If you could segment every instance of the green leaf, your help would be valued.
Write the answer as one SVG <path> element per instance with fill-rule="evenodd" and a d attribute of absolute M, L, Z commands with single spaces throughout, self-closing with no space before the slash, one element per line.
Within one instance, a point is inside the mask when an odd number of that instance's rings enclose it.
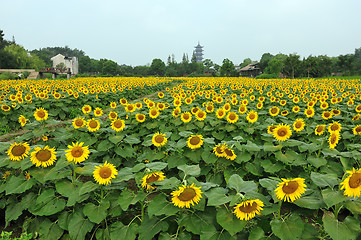
<path fill-rule="evenodd" d="M 60 228 L 58 224 L 56 222 L 52 222 L 48 219 L 45 219 L 40 225 L 39 234 L 40 232 L 40 239 L 46 239 L 44 240 L 50 239 L 58 240 L 63 234 L 64 230 Z"/>
<path fill-rule="evenodd" d="M 200 236 L 200 240 L 225 240 L 236 239 L 236 238 L 231 236 L 228 232 L 224 231 L 220 232 L 216 230 L 216 228 L 212 225 L 207 225 L 203 227 Z"/>
<path fill-rule="evenodd" d="M 2 152 L 9 149 L 11 144 L 12 143 L 6 142 L 0 142 L 0 152 Z"/>
<path fill-rule="evenodd" d="M 261 150 L 261 147 L 254 143 L 250 141 L 247 141 L 247 144 L 242 146 L 243 148 L 249 152 L 257 152 Z"/>
<path fill-rule="evenodd" d="M 174 206 L 172 203 L 167 200 L 165 195 L 161 194 L 159 194 L 151 201 L 150 202 L 148 206 L 148 211 L 149 217 L 156 216 L 164 215 L 168 216 L 173 215 L 179 211 L 180 210 L 179 208 Z"/>
<path fill-rule="evenodd" d="M 307 161 L 315 167 L 318 168 L 327 164 L 327 160 L 325 158 L 313 156 L 309 156 L 307 159 Z"/>
<path fill-rule="evenodd" d="M 283 165 L 279 162 L 274 163 L 270 160 L 268 159 L 261 161 L 261 166 L 263 167 L 264 171 L 272 174 L 281 170 L 282 168 L 283 170 Z"/>
<path fill-rule="evenodd" d="M 214 163 L 216 162 L 218 158 L 215 154 L 210 151 L 208 151 L 204 150 L 201 155 L 201 157 L 205 163 L 210 164 Z"/>
<path fill-rule="evenodd" d="M 243 180 L 239 175 L 235 174 L 233 174 L 228 180 L 228 187 L 231 188 L 235 189 L 237 192 L 237 193 L 241 192 L 245 192 L 244 193 L 257 191 L 257 184 L 252 181 L 243 181 Z"/>
<path fill-rule="evenodd" d="M 219 188 L 214 188 L 204 193 L 207 197 L 208 199 L 207 206 L 219 206 L 226 203 L 230 202 L 232 199 L 232 197 L 230 196 L 226 196 L 227 191 L 228 190 L 223 188 L 217 187 Z"/>
<path fill-rule="evenodd" d="M 158 189 L 173 189 L 180 185 L 180 180 L 175 177 L 170 177 L 172 178 L 167 178 L 162 181 L 158 181 L 154 183 L 158 186 L 159 186 Z"/>
<path fill-rule="evenodd" d="M 233 213 L 224 208 L 219 208 L 221 209 L 218 209 L 216 217 L 218 223 L 225 229 L 229 232 L 231 236 L 232 236 L 239 232 L 244 228 L 247 223 L 247 221 L 242 221 L 237 218 Z"/>
<path fill-rule="evenodd" d="M 250 233 L 248 240 L 265 240 L 266 238 L 265 234 L 262 228 L 258 227 L 254 227 Z"/>
<path fill-rule="evenodd" d="M 90 181 L 89 181 L 85 183 L 81 186 L 81 187 L 79 191 L 79 195 L 80 195 L 91 192 L 95 190 L 99 187 L 99 185 L 94 183 Z"/>
<path fill-rule="evenodd" d="M 105 200 L 101 201 L 99 205 L 97 206 L 92 203 L 88 203 L 84 206 L 83 211 L 84 215 L 88 217 L 90 221 L 94 222 L 94 223 L 98 224 L 103 221 L 106 218 L 107 214 L 107 209 L 109 208 L 110 204 L 108 201 L 103 201 Z"/>
<path fill-rule="evenodd" d="M 119 197 L 118 202 L 123 211 L 126 211 L 130 205 L 134 205 L 135 204 L 139 201 L 143 201 L 145 199 L 146 195 L 144 192 L 140 191 L 136 194 L 133 192 L 127 189 L 123 190 Z"/>
<path fill-rule="evenodd" d="M 15 220 L 22 214 L 23 208 L 21 203 L 14 202 L 12 203 L 6 207 L 5 212 L 5 218 L 6 224 L 5 228 L 12 220 Z"/>
<path fill-rule="evenodd" d="M 360 230 L 360 222 L 356 219 L 350 216 L 346 217 L 343 222 L 338 221 L 338 220 L 334 215 L 333 213 L 329 212 L 324 212 L 323 218 L 322 218 L 324 225 L 325 231 L 329 234 L 332 239 L 337 240 L 355 240 Z"/>
<path fill-rule="evenodd" d="M 361 200 L 360 198 L 354 199 L 351 198 L 347 200 L 344 204 L 345 207 L 351 212 L 355 215 L 360 214 L 361 214 Z"/>
<path fill-rule="evenodd" d="M 338 178 L 336 174 L 321 174 L 316 172 L 312 172 L 310 176 L 312 181 L 318 186 L 321 187 L 328 187 L 333 188 L 334 186 L 339 184 L 339 182 Z"/>
<path fill-rule="evenodd" d="M 304 229 L 304 224 L 301 218 L 296 214 L 292 214 L 289 218 L 284 221 L 279 220 L 275 219 L 271 221 L 271 227 L 274 234 L 282 240 L 295 239 L 300 238 Z"/>
<path fill-rule="evenodd" d="M 247 162 L 252 159 L 252 154 L 247 152 L 243 152 L 239 154 L 238 155 L 235 160 L 235 162 L 239 163 L 240 164 L 244 162 Z"/>
<path fill-rule="evenodd" d="M 273 152 L 278 151 L 282 149 L 282 145 L 278 145 L 274 146 L 273 144 L 269 143 L 265 143 L 263 147 L 263 150 L 266 152 Z"/>
<path fill-rule="evenodd" d="M 63 210 L 65 207 L 66 202 L 64 199 L 58 198 L 54 195 L 55 191 L 52 189 L 47 189 L 40 194 L 36 200 L 34 204 L 29 206 L 29 210 L 32 214 L 42 216 L 47 216 L 52 215 Z"/>
<path fill-rule="evenodd" d="M 97 151 L 107 151 L 113 147 L 113 145 L 110 141 L 106 140 L 104 140 L 100 142 L 97 147 Z"/>
<path fill-rule="evenodd" d="M 177 167 L 179 170 L 183 171 L 185 175 L 198 176 L 200 173 L 200 168 L 198 164 L 196 165 L 182 165 Z"/>
<path fill-rule="evenodd" d="M 115 135 L 111 136 L 108 138 L 110 142 L 115 143 L 113 144 L 117 144 L 123 140 L 124 136 L 125 135 Z"/>
<path fill-rule="evenodd" d="M 92 230 L 94 224 L 87 219 L 85 219 L 81 213 L 77 212 L 76 212 L 70 217 L 69 222 L 69 233 L 72 240 L 81 240 L 85 239 L 85 235 Z"/>
<path fill-rule="evenodd" d="M 141 142 L 139 138 L 133 135 L 128 135 L 124 140 L 125 142 L 132 145 L 133 144 L 137 144 Z"/>
<path fill-rule="evenodd" d="M 139 240 L 152 240 L 154 236 L 158 233 L 162 231 L 166 231 L 168 228 L 168 223 L 164 221 L 160 221 L 158 218 L 154 217 L 150 219 L 149 218 L 146 214 L 140 226 L 139 231 Z"/>
<path fill-rule="evenodd" d="M 323 201 L 321 196 L 302 196 L 302 197 L 294 201 L 293 203 L 300 207 L 311 209 L 320 209 L 325 207 L 325 205 Z"/>
<path fill-rule="evenodd" d="M 193 132 L 187 131 L 183 131 L 179 132 L 179 135 L 185 138 L 187 138 L 191 136 L 192 134 L 193 136 Z"/>
<path fill-rule="evenodd" d="M 22 193 L 31 188 L 32 188 L 32 186 L 36 184 L 36 181 L 32 178 L 31 178 L 28 180 L 26 180 L 24 176 L 18 176 L 12 175 L 7 179 L 5 188 L 6 194 L 6 195 L 11 194 L 13 194 Z"/>
<path fill-rule="evenodd" d="M 148 163 L 147 162 L 146 167 L 154 171 L 160 171 L 167 167 L 168 164 L 163 162 L 150 162 L 152 163 Z"/>
<path fill-rule="evenodd" d="M 323 199 L 323 200 L 327 206 L 329 208 L 333 206 L 346 200 L 347 200 L 347 196 L 344 196 L 343 193 L 337 190 L 336 191 L 330 188 L 327 188 L 321 191 Z"/>
<path fill-rule="evenodd" d="M 110 228 L 110 238 L 113 240 L 120 240 L 118 239 L 127 240 L 132 240 L 136 239 L 136 236 L 139 228 L 137 224 L 133 222 L 132 224 L 124 226 L 120 221 L 113 223 Z"/>

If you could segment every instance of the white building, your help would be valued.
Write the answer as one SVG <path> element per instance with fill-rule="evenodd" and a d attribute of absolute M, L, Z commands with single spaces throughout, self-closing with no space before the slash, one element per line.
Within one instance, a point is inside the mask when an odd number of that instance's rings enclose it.
<path fill-rule="evenodd" d="M 52 62 L 53 60 L 53 68 L 56 68 L 57 65 L 64 62 L 66 69 L 65 73 L 69 72 L 68 71 L 69 68 L 70 70 L 71 75 L 74 75 L 78 73 L 78 59 L 75 57 L 71 57 L 65 56 L 61 54 L 59 54 L 51 58 Z"/>

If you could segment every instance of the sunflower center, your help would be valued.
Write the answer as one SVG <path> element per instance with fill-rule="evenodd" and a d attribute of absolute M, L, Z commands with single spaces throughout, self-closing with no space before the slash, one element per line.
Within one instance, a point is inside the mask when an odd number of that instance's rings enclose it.
<path fill-rule="evenodd" d="M 183 118 L 186 120 L 188 120 L 189 119 L 189 115 L 188 114 L 184 114 Z"/>
<path fill-rule="evenodd" d="M 199 112 L 198 115 L 199 118 L 203 118 L 204 117 L 204 113 L 203 112 Z"/>
<path fill-rule="evenodd" d="M 138 119 L 141 120 L 145 119 L 144 118 L 144 116 L 142 115 L 138 115 Z"/>
<path fill-rule="evenodd" d="M 151 183 L 157 181 L 158 181 L 159 177 L 160 176 L 156 175 L 153 174 L 152 176 L 146 179 L 146 180 L 147 183 Z"/>
<path fill-rule="evenodd" d="M 96 128 L 98 125 L 97 121 L 93 120 L 92 119 L 89 123 L 89 126 L 92 128 Z"/>
<path fill-rule="evenodd" d="M 216 148 L 216 152 L 220 154 L 222 154 L 224 150 L 223 149 L 221 146 L 219 146 Z"/>
<path fill-rule="evenodd" d="M 114 123 L 114 127 L 117 128 L 121 128 L 122 126 L 122 122 L 118 120 L 119 121 L 115 121 Z"/>
<path fill-rule="evenodd" d="M 233 156 L 233 152 L 229 149 L 225 149 L 224 151 L 227 155 L 228 156 L 232 157 Z"/>
<path fill-rule="evenodd" d="M 255 120 L 255 115 L 256 114 L 252 113 L 249 115 L 249 119 L 253 120 L 254 118 Z"/>
<path fill-rule="evenodd" d="M 331 126 L 331 130 L 334 131 L 335 131 L 339 129 L 338 125 L 334 124 Z"/>
<path fill-rule="evenodd" d="M 282 188 L 283 192 L 287 194 L 291 194 L 295 192 L 298 189 L 299 185 L 296 181 L 291 181 L 289 182 L 284 184 Z"/>
<path fill-rule="evenodd" d="M 36 154 L 37 161 L 38 160 L 42 162 L 45 162 L 49 160 L 51 157 L 51 152 L 47 149 L 43 149 L 39 151 Z"/>
<path fill-rule="evenodd" d="M 334 134 L 332 134 L 330 141 L 331 144 L 335 144 L 337 140 L 337 136 Z"/>
<path fill-rule="evenodd" d="M 42 110 L 40 110 L 37 112 L 37 116 L 40 118 L 44 118 L 45 116 L 45 112 Z"/>
<path fill-rule="evenodd" d="M 317 132 L 322 132 L 323 131 L 323 127 L 321 126 L 317 127 L 317 131 L 316 129 Z"/>
<path fill-rule="evenodd" d="M 164 136 L 160 135 L 157 135 L 155 138 L 155 142 L 158 143 L 162 143 L 164 140 Z"/>
<path fill-rule="evenodd" d="M 330 113 L 329 112 L 325 112 L 324 115 L 326 118 L 330 117 Z"/>
<path fill-rule="evenodd" d="M 230 114 L 229 117 L 230 120 L 235 120 L 236 118 L 235 114 Z"/>
<path fill-rule="evenodd" d="M 353 173 L 349 180 L 349 186 L 352 188 L 356 188 L 360 186 L 361 182 L 361 173 Z"/>
<path fill-rule="evenodd" d="M 251 204 L 247 204 L 247 203 L 239 207 L 239 210 L 244 213 L 248 213 L 252 212 L 256 210 L 258 205 L 256 204 L 258 203 L 254 202 Z"/>
<path fill-rule="evenodd" d="M 133 110 L 133 105 L 128 105 L 128 110 Z"/>
<path fill-rule="evenodd" d="M 361 131 L 361 126 L 357 126 L 359 127 L 356 127 L 355 131 L 358 133 L 360 133 Z"/>
<path fill-rule="evenodd" d="M 283 137 L 287 135 L 287 129 L 283 128 L 281 128 L 277 131 L 277 135 L 281 137 Z"/>
<path fill-rule="evenodd" d="M 112 112 L 110 115 L 111 118 L 116 118 L 116 114 Z"/>
<path fill-rule="evenodd" d="M 240 109 L 241 112 L 244 112 L 245 110 L 244 106 L 243 108 L 242 106 Z"/>
<path fill-rule="evenodd" d="M 359 107 L 358 105 L 356 109 L 359 111 L 361 111 L 361 106 L 359 104 Z"/>
<path fill-rule="evenodd" d="M 295 126 L 297 129 L 302 127 L 302 122 L 298 121 L 299 122 L 296 122 Z"/>
<path fill-rule="evenodd" d="M 194 189 L 190 188 L 186 188 L 178 197 L 179 200 L 184 201 L 189 201 L 193 199 L 196 195 L 196 193 Z"/>
<path fill-rule="evenodd" d="M 80 147 L 74 147 L 71 152 L 72 156 L 76 158 L 78 158 L 82 156 L 83 154 L 83 149 Z"/>
<path fill-rule="evenodd" d="M 200 142 L 200 138 L 196 136 L 197 137 L 192 137 L 190 140 L 190 144 L 193 145 L 198 145 Z"/>
<path fill-rule="evenodd" d="M 211 106 L 207 106 L 207 110 L 210 111 L 214 108 Z"/>
<path fill-rule="evenodd" d="M 99 171 L 99 174 L 101 178 L 106 179 L 110 177 L 111 177 L 112 172 L 110 168 L 108 167 L 103 166 Z"/>
<path fill-rule="evenodd" d="M 154 116 L 158 113 L 157 112 L 154 108 L 152 111 L 151 109 L 151 115 Z"/>
<path fill-rule="evenodd" d="M 12 155 L 16 156 L 20 156 L 24 154 L 26 150 L 26 147 L 22 145 L 18 145 L 18 146 L 13 147 L 11 152 L 12 154 Z"/>
<path fill-rule="evenodd" d="M 81 119 L 76 119 L 75 121 L 75 125 L 79 127 L 82 126 L 83 126 L 83 120 Z"/>
<path fill-rule="evenodd" d="M 271 111 L 272 114 L 276 114 L 277 113 L 277 109 L 276 108 L 272 108 Z"/>
<path fill-rule="evenodd" d="M 312 110 L 307 110 L 306 114 L 307 112 L 307 115 L 311 115 L 312 114 Z"/>
<path fill-rule="evenodd" d="M 84 110 L 85 112 L 89 112 L 89 108 L 87 107 L 85 107 Z"/>

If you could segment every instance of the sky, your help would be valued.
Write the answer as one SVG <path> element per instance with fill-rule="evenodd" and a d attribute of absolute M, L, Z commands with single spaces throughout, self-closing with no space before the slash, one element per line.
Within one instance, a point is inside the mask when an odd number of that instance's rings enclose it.
<path fill-rule="evenodd" d="M 254 61 L 259 61 L 264 53 L 279 54 L 277 53 L 289 54 L 296 53 L 302 57 L 325 55 L 332 57 L 352 53 L 361 46 L 361 1 L 357 0 L 247 0 L 134 0 L 64 0 L 60 1 L 38 0 L 0 0 L 0 29 L 4 31 L 5 39 L 10 40 L 14 36 L 17 43 L 30 50 L 48 47 L 62 47 L 66 46 L 83 50 L 90 58 L 99 59 L 103 58 L 110 59 L 118 63 L 134 66 L 150 64 L 154 58 L 159 58 L 166 62 L 169 55 L 174 54 L 176 62 L 180 62 L 185 52 L 191 59 L 194 48 L 199 42 L 203 47 L 204 59 L 210 59 L 221 66 L 223 60 L 227 58 L 237 65 L 243 62 L 244 58 L 250 58 Z"/>

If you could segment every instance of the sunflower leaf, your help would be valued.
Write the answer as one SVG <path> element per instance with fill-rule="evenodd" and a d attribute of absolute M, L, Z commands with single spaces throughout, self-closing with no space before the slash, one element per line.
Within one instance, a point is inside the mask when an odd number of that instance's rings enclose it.
<path fill-rule="evenodd" d="M 302 220 L 299 216 L 298 214 L 292 214 L 287 220 L 283 221 L 276 219 L 272 220 L 271 223 L 271 227 L 274 234 L 282 240 L 295 239 L 300 238 L 304 229 L 304 224 Z"/>
<path fill-rule="evenodd" d="M 167 200 L 165 195 L 161 194 L 159 194 L 149 203 L 148 208 L 148 213 L 150 217 L 155 216 L 159 216 L 164 214 L 164 215 L 168 216 L 173 215 L 179 211 L 180 210 L 179 208 L 174 206 L 172 203 Z"/>
<path fill-rule="evenodd" d="M 113 223 L 110 228 L 110 236 L 111 240 L 123 239 L 126 240 L 132 240 L 136 239 L 136 236 L 138 232 L 139 226 L 135 223 L 133 222 L 132 224 L 128 225 L 124 225 L 119 221 L 114 223 Z"/>
<path fill-rule="evenodd" d="M 200 168 L 198 164 L 196 165 L 182 165 L 177 167 L 179 170 L 183 171 L 185 175 L 198 176 L 200 173 Z"/>
<path fill-rule="evenodd" d="M 350 216 L 346 217 L 343 222 L 341 222 L 335 217 L 333 213 L 329 212 L 325 212 L 322 219 L 324 224 L 325 231 L 329 234 L 332 239 L 337 240 L 349 240 L 356 239 L 357 236 L 360 230 L 360 224 L 358 220 Z"/>
<path fill-rule="evenodd" d="M 139 236 L 139 240 L 150 240 L 158 233 L 162 231 L 166 231 L 168 229 L 169 225 L 168 223 L 164 221 L 160 221 L 158 218 L 154 217 L 149 219 L 148 215 L 145 215 L 141 225 L 140 224 L 139 232 L 140 232 Z"/>
<path fill-rule="evenodd" d="M 216 218 L 218 223 L 225 229 L 229 232 L 231 236 L 235 235 L 238 232 L 242 231 L 242 230 L 245 226 L 247 223 L 247 221 L 242 221 L 237 218 L 233 213 L 224 208 L 220 208 L 217 212 Z"/>
<path fill-rule="evenodd" d="M 79 212 L 74 212 L 76 213 L 72 215 L 69 220 L 69 232 L 71 239 L 78 240 L 80 240 L 85 239 L 85 235 L 92 230 L 94 223 L 93 223 L 87 219 L 85 219 L 83 215 Z"/>

